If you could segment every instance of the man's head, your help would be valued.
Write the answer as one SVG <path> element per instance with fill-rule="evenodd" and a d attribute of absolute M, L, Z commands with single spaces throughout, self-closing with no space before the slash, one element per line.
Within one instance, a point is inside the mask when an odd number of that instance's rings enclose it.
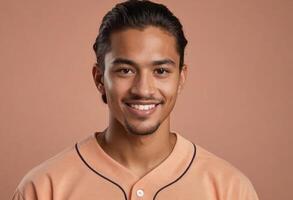
<path fill-rule="evenodd" d="M 102 93 L 103 101 L 108 104 L 110 110 L 110 114 L 127 130 L 136 134 L 149 134 L 158 129 L 160 125 L 169 115 L 174 106 L 177 95 L 185 79 L 186 68 L 184 65 L 184 51 L 187 41 L 182 30 L 182 26 L 179 21 L 164 5 L 153 3 L 149 1 L 138 1 L 132 0 L 117 5 L 105 15 L 99 30 L 99 34 L 94 45 L 94 49 L 97 57 L 97 64 L 93 69 L 93 73 L 98 89 Z"/>

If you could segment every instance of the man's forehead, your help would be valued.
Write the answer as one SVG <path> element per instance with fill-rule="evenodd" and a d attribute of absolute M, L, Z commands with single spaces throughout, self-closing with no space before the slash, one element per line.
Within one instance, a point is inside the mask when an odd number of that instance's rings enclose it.
<path fill-rule="evenodd" d="M 110 34 L 110 39 L 111 43 L 116 41 L 117 40 L 134 39 L 138 38 L 146 40 L 155 40 L 160 38 L 162 40 L 167 40 L 167 39 L 176 43 L 176 39 L 171 33 L 164 29 L 159 27 L 151 26 L 147 26 L 143 28 L 126 28 L 118 31 L 114 31 L 114 32 Z"/>
<path fill-rule="evenodd" d="M 159 28 L 155 27 L 148 27 L 144 29 L 135 29 L 131 28 L 116 32 L 111 35 L 111 46 L 110 51 L 106 54 L 105 59 L 105 63 L 113 62 L 114 59 L 119 58 L 123 58 L 139 62 L 148 61 L 152 60 L 153 61 L 165 59 L 169 59 L 176 63 L 179 62 L 179 55 L 177 51 L 176 45 L 176 41 L 174 36 Z"/>

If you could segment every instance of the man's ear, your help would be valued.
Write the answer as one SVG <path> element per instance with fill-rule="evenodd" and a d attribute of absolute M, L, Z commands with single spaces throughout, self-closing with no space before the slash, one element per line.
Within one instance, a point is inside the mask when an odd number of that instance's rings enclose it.
<path fill-rule="evenodd" d="M 95 64 L 92 69 L 92 73 L 94 80 L 95 84 L 97 88 L 101 93 L 102 94 L 104 94 L 105 93 L 104 88 L 104 81 L 102 68 L 99 66 L 97 65 L 99 64 Z"/>
<path fill-rule="evenodd" d="M 184 64 L 182 67 L 180 74 L 179 85 L 177 91 L 178 95 L 182 90 L 187 77 L 187 73 L 188 71 L 187 65 Z"/>

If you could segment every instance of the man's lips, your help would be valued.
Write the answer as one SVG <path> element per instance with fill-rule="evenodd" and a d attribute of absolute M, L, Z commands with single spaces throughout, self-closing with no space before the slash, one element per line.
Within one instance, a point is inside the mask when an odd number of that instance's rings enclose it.
<path fill-rule="evenodd" d="M 159 104 L 161 103 L 155 102 L 137 102 L 137 100 L 134 104 L 134 102 L 128 103 L 130 102 L 125 103 L 126 105 L 127 110 L 131 113 L 139 117 L 146 117 L 150 115 L 156 111 Z"/>
<path fill-rule="evenodd" d="M 136 100 L 130 100 L 128 101 L 123 102 L 126 103 L 128 105 L 134 104 L 135 105 L 143 105 L 156 104 L 154 105 L 160 104 L 163 102 L 158 100 L 148 101 L 144 101 L 138 100 L 140 101 Z"/>

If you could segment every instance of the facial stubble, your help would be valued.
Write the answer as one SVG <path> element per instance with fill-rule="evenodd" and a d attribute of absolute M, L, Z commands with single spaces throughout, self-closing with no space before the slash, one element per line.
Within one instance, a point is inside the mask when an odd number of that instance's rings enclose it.
<path fill-rule="evenodd" d="M 136 126 L 132 125 L 126 120 L 125 119 L 125 124 L 127 132 L 133 135 L 141 136 L 144 135 L 150 135 L 157 131 L 158 128 L 160 127 L 161 123 L 157 123 L 156 125 L 146 129 L 147 130 L 139 130 Z"/>

